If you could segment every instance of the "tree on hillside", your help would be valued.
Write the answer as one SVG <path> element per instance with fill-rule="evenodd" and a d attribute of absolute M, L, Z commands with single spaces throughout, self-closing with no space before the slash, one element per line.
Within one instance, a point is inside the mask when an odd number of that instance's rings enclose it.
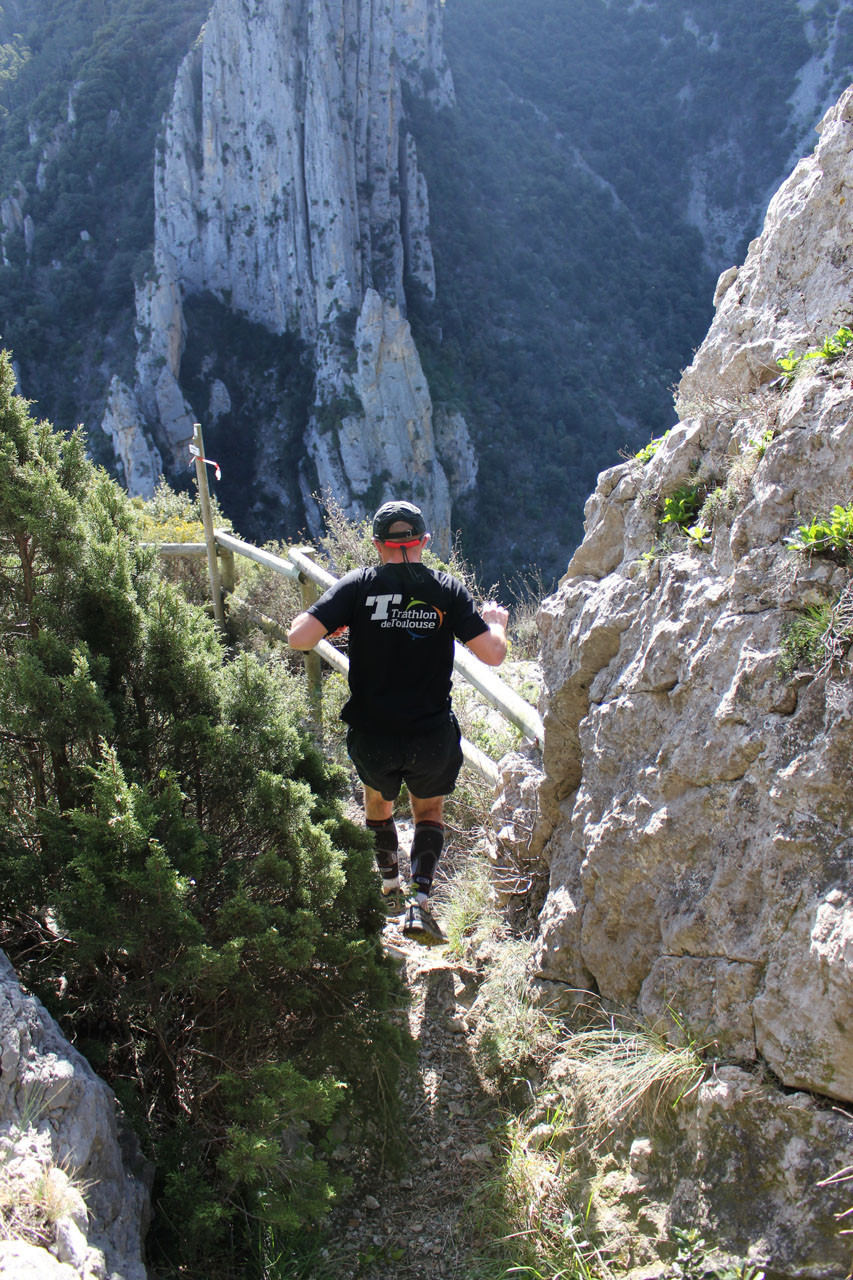
<path fill-rule="evenodd" d="M 0 872 L 5 889 L 0 938 L 29 986 L 38 992 L 117 1093 L 158 1167 L 156 1241 L 181 1274 L 254 1275 L 248 1242 L 278 1233 L 280 1239 L 321 1217 L 333 1194 L 333 1179 L 315 1147 L 348 1085 L 388 1087 L 401 1049 L 384 1011 L 398 988 L 377 941 L 382 921 L 368 837 L 341 814 L 341 772 L 326 762 L 298 728 L 299 698 L 246 654 L 229 661 L 210 620 L 159 575 L 153 554 L 138 542 L 135 509 L 114 483 L 87 460 L 80 433 L 65 437 L 30 418 L 5 353 L 0 358 Z"/>

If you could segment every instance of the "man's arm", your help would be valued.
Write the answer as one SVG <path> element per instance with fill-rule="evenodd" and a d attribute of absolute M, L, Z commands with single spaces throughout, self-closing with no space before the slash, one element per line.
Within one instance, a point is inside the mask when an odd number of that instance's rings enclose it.
<path fill-rule="evenodd" d="M 327 628 L 320 620 L 307 612 L 302 612 L 295 618 L 287 634 L 288 645 L 298 650 L 311 650 L 327 633 Z"/>
<path fill-rule="evenodd" d="M 295 617 L 287 633 L 288 645 L 298 650 L 306 651 L 315 647 L 319 640 L 331 633 L 336 634 L 342 628 L 348 626 L 351 619 L 354 596 L 363 571 L 355 570 L 347 574 L 327 590 L 311 607 L 311 611 L 304 611 Z M 321 621 L 317 614 L 322 614 L 326 621 Z"/>
<path fill-rule="evenodd" d="M 467 642 L 467 647 L 482 661 L 488 665 L 499 666 L 506 656 L 507 648 L 506 626 L 508 621 L 508 611 L 494 602 L 487 602 L 480 611 L 480 615 L 490 628 Z"/>

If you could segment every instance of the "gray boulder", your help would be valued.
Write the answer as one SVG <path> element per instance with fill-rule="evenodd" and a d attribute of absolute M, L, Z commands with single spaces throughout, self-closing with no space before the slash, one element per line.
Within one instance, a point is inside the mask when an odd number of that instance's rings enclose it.
<path fill-rule="evenodd" d="M 14 1219 L 23 1225 L 18 1237 L 0 1241 L 0 1277 L 69 1280 L 147 1280 L 141 1247 L 149 1210 L 149 1194 L 143 1178 L 127 1167 L 122 1149 L 134 1146 L 121 1131 L 114 1094 L 70 1044 L 38 1000 L 23 993 L 8 959 L 0 952 L 0 1184 L 16 1208 Z"/>

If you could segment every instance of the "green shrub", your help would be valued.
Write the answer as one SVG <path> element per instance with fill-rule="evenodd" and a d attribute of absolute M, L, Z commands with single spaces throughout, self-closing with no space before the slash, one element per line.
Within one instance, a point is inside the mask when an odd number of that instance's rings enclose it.
<path fill-rule="evenodd" d="M 205 543 L 205 534 L 201 511 L 197 494 L 174 491 L 163 478 L 150 499 L 133 498 L 132 505 L 137 514 L 139 536 L 143 542 L 155 545 L 163 543 Z M 180 586 L 185 597 L 196 604 L 208 605 L 210 601 L 210 588 L 206 556 L 160 556 L 156 559 L 160 573 L 170 581 Z M 232 530 L 231 522 L 223 514 L 215 496 L 211 494 L 211 503 L 215 527 Z"/>
<path fill-rule="evenodd" d="M 323 758 L 298 728 L 302 700 L 284 671 L 268 672 L 248 653 L 229 660 L 211 621 L 156 570 L 155 555 L 137 541 L 138 515 L 122 492 L 87 460 L 80 433 L 64 438 L 29 417 L 4 353 L 0 365 L 0 872 L 5 887 L 1 940 L 29 987 L 37 991 L 116 1091 L 158 1168 L 153 1243 L 159 1266 L 183 1275 L 248 1276 L 258 1227 L 283 1239 L 324 1216 L 338 1183 L 321 1152 L 327 1124 L 345 1096 L 369 1109 L 390 1096 L 404 1044 L 383 1011 L 400 996 L 397 979 L 378 943 L 383 917 L 368 835 L 345 818 L 339 800 L 346 774 Z"/>

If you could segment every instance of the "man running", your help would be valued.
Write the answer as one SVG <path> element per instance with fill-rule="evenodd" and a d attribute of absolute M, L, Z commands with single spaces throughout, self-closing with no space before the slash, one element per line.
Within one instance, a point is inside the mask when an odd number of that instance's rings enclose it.
<path fill-rule="evenodd" d="M 401 910 L 397 834 L 392 808 L 403 781 L 407 787 L 415 826 L 411 852 L 411 878 L 403 932 L 429 944 L 445 940 L 426 905 L 444 840 L 443 798 L 454 789 L 463 760 L 459 727 L 451 709 L 450 689 L 456 637 L 487 665 L 498 666 L 506 656 L 508 611 L 491 600 L 478 612 L 468 588 L 448 574 L 427 569 L 420 560 L 429 537 L 420 508 L 402 500 L 384 503 L 375 514 L 372 531 L 380 565 L 348 573 L 305 612 L 296 617 L 287 635 L 291 647 L 309 651 L 323 636 L 349 626 L 350 696 L 340 714 L 347 726 L 347 749 L 364 787 L 365 824 L 374 834 L 376 856 L 388 907 Z"/>

